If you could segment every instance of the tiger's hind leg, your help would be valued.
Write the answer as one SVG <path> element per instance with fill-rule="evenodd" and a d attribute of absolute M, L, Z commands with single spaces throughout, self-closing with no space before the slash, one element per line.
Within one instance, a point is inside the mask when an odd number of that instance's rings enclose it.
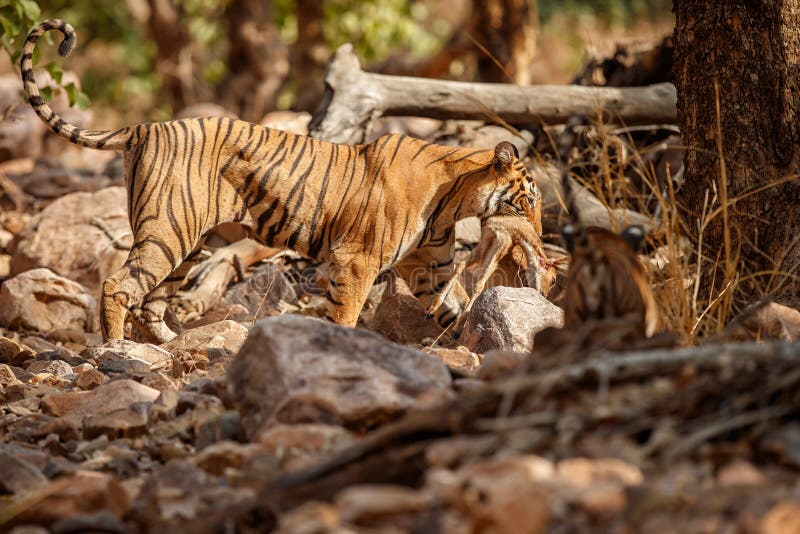
<path fill-rule="evenodd" d="M 136 238 L 130 253 L 122 268 L 104 281 L 101 305 L 101 322 L 104 341 L 124 338 L 124 319 L 130 308 L 138 304 L 175 270 L 176 263 L 183 260 L 179 257 L 175 257 L 167 241 L 156 235 L 149 234 L 143 241 Z"/>
<path fill-rule="evenodd" d="M 142 330 L 143 337 L 160 344 L 174 339 L 177 335 L 166 323 L 164 318 L 168 308 L 170 299 L 179 289 L 192 267 L 200 261 L 202 247 L 205 241 L 204 236 L 177 269 L 176 269 L 153 290 L 145 296 L 141 306 L 132 309 L 135 321 Z"/>

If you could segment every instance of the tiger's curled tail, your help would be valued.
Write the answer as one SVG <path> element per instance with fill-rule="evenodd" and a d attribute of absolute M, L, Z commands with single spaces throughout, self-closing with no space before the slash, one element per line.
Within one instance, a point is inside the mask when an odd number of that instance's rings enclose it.
<path fill-rule="evenodd" d="M 37 43 L 46 32 L 52 30 L 59 30 L 64 36 L 57 52 L 63 57 L 69 56 L 76 44 L 76 34 L 72 26 L 61 20 L 47 20 L 36 27 L 29 35 L 23 47 L 20 62 L 24 91 L 29 102 L 38 116 L 42 119 L 53 132 L 73 143 L 89 148 L 111 150 L 122 150 L 130 139 L 130 128 L 124 128 L 114 131 L 90 131 L 79 128 L 63 120 L 44 100 L 34 79 L 32 56 Z"/>

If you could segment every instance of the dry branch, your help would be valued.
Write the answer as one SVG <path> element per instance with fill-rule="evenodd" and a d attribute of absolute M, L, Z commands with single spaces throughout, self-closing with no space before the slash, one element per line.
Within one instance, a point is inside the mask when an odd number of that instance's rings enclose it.
<path fill-rule="evenodd" d="M 621 121 L 627 124 L 673 123 L 677 120 L 675 87 L 667 83 L 635 88 L 602 88 L 578 86 L 519 86 L 502 84 L 470 83 L 376 74 L 363 72 L 350 44 L 345 44 L 338 49 L 329 62 L 325 80 L 326 90 L 322 103 L 315 113 L 309 126 L 310 135 L 319 139 L 345 143 L 359 143 L 364 141 L 374 120 L 383 115 L 418 116 L 442 119 L 494 119 L 498 117 L 513 124 L 538 123 L 561 123 L 576 113 L 594 115 L 598 110 L 603 112 L 606 121 Z"/>
<path fill-rule="evenodd" d="M 251 265 L 275 255 L 279 250 L 264 246 L 250 239 L 242 239 L 224 247 L 219 248 L 208 258 L 194 267 L 189 274 L 189 288 L 178 293 L 177 297 L 179 318 L 184 322 L 198 318 L 220 300 L 229 284 L 237 274 L 242 278 L 242 272 Z"/>
<path fill-rule="evenodd" d="M 639 382 L 656 377 L 678 377 L 689 366 L 696 374 L 708 376 L 713 389 L 702 394 L 729 395 L 730 387 L 722 377 L 734 380 L 741 378 L 763 382 L 766 370 L 793 369 L 800 361 L 800 343 L 773 342 L 702 346 L 677 350 L 634 351 L 623 354 L 602 352 L 580 363 L 555 366 L 549 370 L 535 369 L 541 365 L 531 365 L 527 372 L 489 384 L 479 390 L 465 392 L 452 402 L 428 411 L 413 412 L 394 423 L 388 424 L 321 463 L 280 477 L 265 487 L 260 500 L 279 510 L 293 507 L 309 499 L 323 499 L 330 495 L 332 486 L 338 488 L 355 483 L 383 482 L 396 478 L 407 482 L 422 472 L 418 464 L 409 461 L 409 450 L 418 462 L 419 451 L 432 440 L 452 435 L 497 432 L 504 426 L 519 428 L 520 421 L 531 427 L 545 425 L 554 427 L 549 432 L 557 432 L 555 422 L 567 413 L 547 411 L 545 402 L 530 402 L 562 392 L 574 399 L 581 398 L 575 392 L 601 384 L 601 391 L 610 384 Z M 673 458 L 689 452 L 704 441 L 724 432 L 797 412 L 797 407 L 791 403 L 728 415 L 723 423 L 705 426 L 706 430 L 692 434 L 690 441 L 667 444 L 666 454 Z M 654 398 L 654 406 L 628 407 L 614 418 L 606 411 L 594 411 L 594 401 L 589 397 L 592 409 L 578 410 L 587 428 L 617 418 L 622 426 L 627 422 L 644 420 L 655 421 L 663 403 Z M 512 405 L 519 408 L 539 406 L 546 410 L 509 414 Z M 783 384 L 792 390 L 794 384 Z"/>

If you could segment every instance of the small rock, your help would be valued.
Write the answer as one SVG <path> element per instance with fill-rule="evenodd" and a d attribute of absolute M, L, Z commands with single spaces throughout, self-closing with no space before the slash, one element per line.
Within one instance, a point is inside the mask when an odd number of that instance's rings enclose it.
<path fill-rule="evenodd" d="M 0 388 L 5 388 L 13 384 L 19 384 L 21 383 L 14 372 L 12 368 L 8 365 L 4 364 L 0 364 Z"/>
<path fill-rule="evenodd" d="M 177 390 L 178 388 L 177 384 L 172 379 L 160 372 L 150 371 L 152 372 L 145 373 L 141 381 L 142 384 L 162 392 L 165 390 Z"/>
<path fill-rule="evenodd" d="M 61 519 L 52 524 L 52 530 L 53 534 L 68 534 L 83 532 L 90 532 L 114 534 L 129 532 L 130 528 L 119 518 L 107 511 L 102 511 L 69 518 Z"/>
<path fill-rule="evenodd" d="M 753 341 L 776 340 L 791 342 L 800 340 L 800 310 L 773 302 L 762 302 L 750 306 L 731 321 L 720 335 L 721 340 L 728 341 Z"/>
<path fill-rule="evenodd" d="M 72 380 L 71 386 L 74 388 L 78 388 L 84 391 L 89 391 L 103 384 L 106 379 L 105 375 L 96 369 L 92 368 L 89 368 L 78 373 L 76 377 Z"/>
<path fill-rule="evenodd" d="M 22 365 L 26 361 L 34 357 L 33 351 L 14 341 L 5 337 L 0 336 L 0 363 L 8 364 L 18 366 Z"/>
<path fill-rule="evenodd" d="M 765 485 L 768 481 L 764 474 L 750 462 L 742 460 L 735 460 L 721 468 L 717 474 L 717 481 L 720 486 Z"/>
<path fill-rule="evenodd" d="M 547 532 L 550 514 L 548 493 L 541 485 L 542 474 L 539 470 L 539 461 L 532 466 L 523 458 L 510 458 L 499 460 L 492 460 L 470 464 L 458 471 L 454 483 L 438 490 L 446 492 L 444 496 L 458 512 L 470 519 L 473 525 L 473 531 L 493 531 L 514 534 L 537 534 Z"/>
<path fill-rule="evenodd" d="M 42 372 L 33 375 L 28 381 L 29 383 L 34 385 L 43 384 L 53 388 L 62 389 L 66 389 L 69 384 L 69 380 L 71 379 L 71 375 L 67 375 L 66 377 L 60 377 L 48 372 Z"/>
<path fill-rule="evenodd" d="M 191 354 L 206 354 L 210 348 L 223 349 L 233 352 L 238 352 L 246 340 L 248 332 L 246 327 L 234 321 L 226 320 L 217 323 L 213 323 L 189 330 L 186 330 L 174 339 L 161 345 L 162 349 L 173 354 L 178 351 L 185 351 Z"/>
<path fill-rule="evenodd" d="M 276 309 L 281 301 L 291 304 L 295 304 L 299 301 L 297 295 L 291 283 L 283 274 L 278 266 L 268 261 L 258 266 L 249 277 L 227 290 L 224 299 L 225 305 L 233 305 L 238 304 L 245 307 L 249 311 L 248 315 L 240 320 L 252 321 L 268 316 L 270 311 Z"/>
<path fill-rule="evenodd" d="M 35 360 L 40 361 L 55 361 L 59 360 L 67 363 L 71 366 L 79 365 L 87 362 L 86 359 L 71 352 L 67 349 L 63 347 L 58 347 L 54 350 L 41 352 L 36 355 Z"/>
<path fill-rule="evenodd" d="M 412 349 L 391 343 L 374 333 L 293 315 L 285 315 L 262 320 L 255 325 L 241 351 L 228 370 L 228 390 L 243 417 L 243 424 L 249 436 L 255 436 L 266 425 L 274 421 L 290 423 L 311 422 L 340 422 L 349 428 L 367 428 L 399 416 L 413 404 L 416 397 L 429 389 L 450 386 L 451 379 L 446 367 L 435 358 Z"/>
<path fill-rule="evenodd" d="M 281 461 L 284 467 L 288 469 L 302 468 L 325 456 L 354 442 L 354 435 L 340 426 L 319 424 L 275 424 L 260 433 L 256 438 L 262 449 L 272 454 Z"/>
<path fill-rule="evenodd" d="M 0 287 L 0 324 L 9 328 L 31 330 L 45 332 L 60 328 L 71 328 L 92 331 L 97 328 L 97 302 L 82 285 L 60 276 L 47 269 L 40 268 L 24 272 L 5 282 Z"/>
<path fill-rule="evenodd" d="M 0 450 L 0 471 L 3 475 L 0 478 L 0 493 L 10 493 L 14 494 L 27 492 L 47 484 L 47 479 L 40 470 L 23 459 L 8 453 Z"/>
<path fill-rule="evenodd" d="M 89 363 L 81 363 L 83 364 L 73 366 L 73 372 L 76 376 L 81 373 L 85 371 L 91 370 L 95 370 L 95 366 Z"/>
<path fill-rule="evenodd" d="M 370 329 L 378 332 L 390 340 L 402 344 L 419 343 L 424 337 L 437 338 L 441 335 L 443 328 L 432 318 L 428 318 L 425 309 L 418 299 L 414 297 L 405 280 L 391 273 L 390 283 L 387 283 L 380 300 L 369 323 Z"/>
<path fill-rule="evenodd" d="M 556 466 L 557 475 L 562 482 L 576 488 L 588 487 L 600 483 L 610 483 L 622 486 L 633 486 L 643 484 L 644 476 L 639 468 L 631 464 L 618 459 L 610 458 L 591 459 L 587 458 L 569 458 L 560 461 Z"/>
<path fill-rule="evenodd" d="M 22 338 L 21 342 L 27 347 L 37 354 L 50 351 L 58 350 L 58 346 L 51 342 L 41 337 L 33 335 L 29 335 Z"/>
<path fill-rule="evenodd" d="M 106 414 L 86 416 L 83 420 L 83 433 L 85 439 L 94 439 L 102 435 L 106 436 L 112 440 L 120 438 L 131 438 L 139 436 L 145 432 L 147 423 L 147 416 L 139 411 L 128 408 L 116 410 Z"/>
<path fill-rule="evenodd" d="M 110 413 L 116 410 L 129 407 L 132 403 L 145 402 L 154 402 L 159 396 L 161 392 L 129 379 L 122 379 L 109 382 L 89 391 L 58 393 L 45 396 L 41 401 L 42 409 L 47 414 L 81 419 L 85 416 Z"/>
<path fill-rule="evenodd" d="M 247 459 L 252 456 L 258 454 L 264 454 L 258 445 L 237 443 L 232 441 L 220 441 L 204 449 L 193 458 L 193 463 L 208 473 L 214 475 L 224 475 L 227 469 L 235 469 L 240 470 L 244 466 Z"/>
<path fill-rule="evenodd" d="M 499 286 L 485 290 L 476 300 L 466 322 L 463 334 L 464 338 L 464 345 L 474 352 L 483 353 L 493 349 L 498 349 L 519 352 L 531 352 L 533 348 L 533 338 L 536 333 L 548 327 L 559 327 L 563 325 L 563 311 L 549 301 L 533 288 L 511 288 Z"/>
<path fill-rule="evenodd" d="M 104 473 L 85 471 L 79 471 L 72 475 L 52 481 L 40 489 L 42 497 L 23 510 L 14 520 L 17 524 L 49 525 L 54 522 L 66 518 L 80 516 L 104 510 L 118 517 L 124 516 L 130 508 L 130 499 L 121 484 L 112 476 Z"/>
<path fill-rule="evenodd" d="M 72 193 L 59 198 L 30 220 L 17 237 L 18 241 L 12 260 L 12 274 L 18 274 L 29 270 L 43 267 L 83 285 L 94 295 L 99 295 L 103 280 L 119 269 L 129 253 L 114 246 L 107 232 L 121 243 L 129 246 L 132 241 L 127 212 L 127 195 L 124 187 L 109 187 L 92 193 Z"/>
<path fill-rule="evenodd" d="M 482 380 L 489 381 L 508 375 L 512 372 L 527 359 L 526 355 L 518 352 L 491 350 L 485 354 L 481 365 L 475 374 L 476 377 Z"/>
<path fill-rule="evenodd" d="M 99 371 L 106 374 L 116 374 L 139 375 L 150 371 L 151 366 L 148 362 L 134 358 L 129 359 L 107 360 L 102 362 L 98 367 Z"/>
<path fill-rule="evenodd" d="M 48 360 L 37 360 L 29 364 L 26 370 L 32 373 L 38 374 L 39 373 L 50 373 L 58 377 L 63 377 L 72 374 L 73 370 L 71 365 L 64 361 L 60 360 L 46 361 Z"/>
<path fill-rule="evenodd" d="M 175 528 L 175 532 L 180 527 L 185 525 L 185 521 L 201 517 L 213 516 L 224 510 L 229 510 L 253 497 L 252 491 L 244 489 L 232 488 L 219 479 L 207 474 L 199 468 L 186 461 L 174 460 L 155 472 L 144 482 L 134 506 L 139 517 L 146 518 L 152 532 L 166 532 L 169 524 Z"/>
<path fill-rule="evenodd" d="M 374 522 L 393 516 L 423 512 L 433 504 L 432 496 L 424 491 L 416 490 L 407 487 L 390 485 L 367 484 L 350 486 L 346 488 L 336 495 L 335 502 L 341 519 L 349 523 L 369 525 Z"/>
<path fill-rule="evenodd" d="M 54 417 L 38 413 L 34 413 L 26 416 L 14 423 L 12 433 L 15 440 L 32 443 L 52 434 L 57 435 L 63 442 L 79 439 L 80 433 L 76 423 L 64 418 Z"/>
<path fill-rule="evenodd" d="M 52 459 L 47 453 L 42 451 L 38 446 L 32 445 L 28 445 L 13 441 L 10 443 L 4 444 L 0 444 L 0 450 L 15 457 L 23 460 L 37 469 L 41 471 L 45 470 Z M 40 414 L 34 414 L 36 417 Z M 49 474 L 42 472 L 47 476 Z"/>
<path fill-rule="evenodd" d="M 342 528 L 337 509 L 331 504 L 318 501 L 309 501 L 279 516 L 275 534 L 301 534 L 324 533 L 334 533 L 338 532 L 343 534 L 354 531 Z"/>
<path fill-rule="evenodd" d="M 227 411 L 212 416 L 200 424 L 196 426 L 195 431 L 196 437 L 195 444 L 196 450 L 202 450 L 215 443 L 226 440 L 245 441 L 244 429 L 241 424 L 241 415 L 236 411 Z"/>
<path fill-rule="evenodd" d="M 122 339 L 110 341 L 97 347 L 92 347 L 85 350 L 82 354 L 85 358 L 89 358 L 94 360 L 99 364 L 108 361 L 113 361 L 134 359 L 145 362 L 149 365 L 149 370 L 159 370 L 168 368 L 172 364 L 173 358 L 169 352 L 157 346 L 147 343 L 139 343 L 134 341 Z"/>
<path fill-rule="evenodd" d="M 483 357 L 467 350 L 459 350 L 440 347 L 425 347 L 422 352 L 433 355 L 450 368 L 468 375 L 472 375 L 478 369 L 481 364 Z"/>

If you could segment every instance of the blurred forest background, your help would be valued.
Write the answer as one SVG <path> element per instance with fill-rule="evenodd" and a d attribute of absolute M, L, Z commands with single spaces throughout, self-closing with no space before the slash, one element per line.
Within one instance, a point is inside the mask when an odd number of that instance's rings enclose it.
<path fill-rule="evenodd" d="M 3 45 L 13 59 L 29 29 L 42 18 L 62 18 L 74 26 L 78 34 L 79 50 L 62 67 L 78 73 L 83 91 L 92 98 L 95 127 L 110 128 L 123 124 L 171 118 L 176 111 L 199 102 L 215 102 L 247 120 L 258 121 L 267 112 L 276 109 L 313 110 L 321 94 L 325 63 L 331 52 L 342 43 L 352 42 L 366 70 L 460 80 L 527 83 L 569 83 L 590 53 L 609 54 L 617 41 L 628 39 L 654 39 L 670 33 L 674 24 L 670 0 L 250 0 L 128 0 L 108 3 L 89 0 L 7 0 L 0 2 Z M 53 59 L 55 47 L 43 47 L 43 64 Z M 0 72 L 10 72 L 16 64 L 5 60 L 0 66 Z"/>

